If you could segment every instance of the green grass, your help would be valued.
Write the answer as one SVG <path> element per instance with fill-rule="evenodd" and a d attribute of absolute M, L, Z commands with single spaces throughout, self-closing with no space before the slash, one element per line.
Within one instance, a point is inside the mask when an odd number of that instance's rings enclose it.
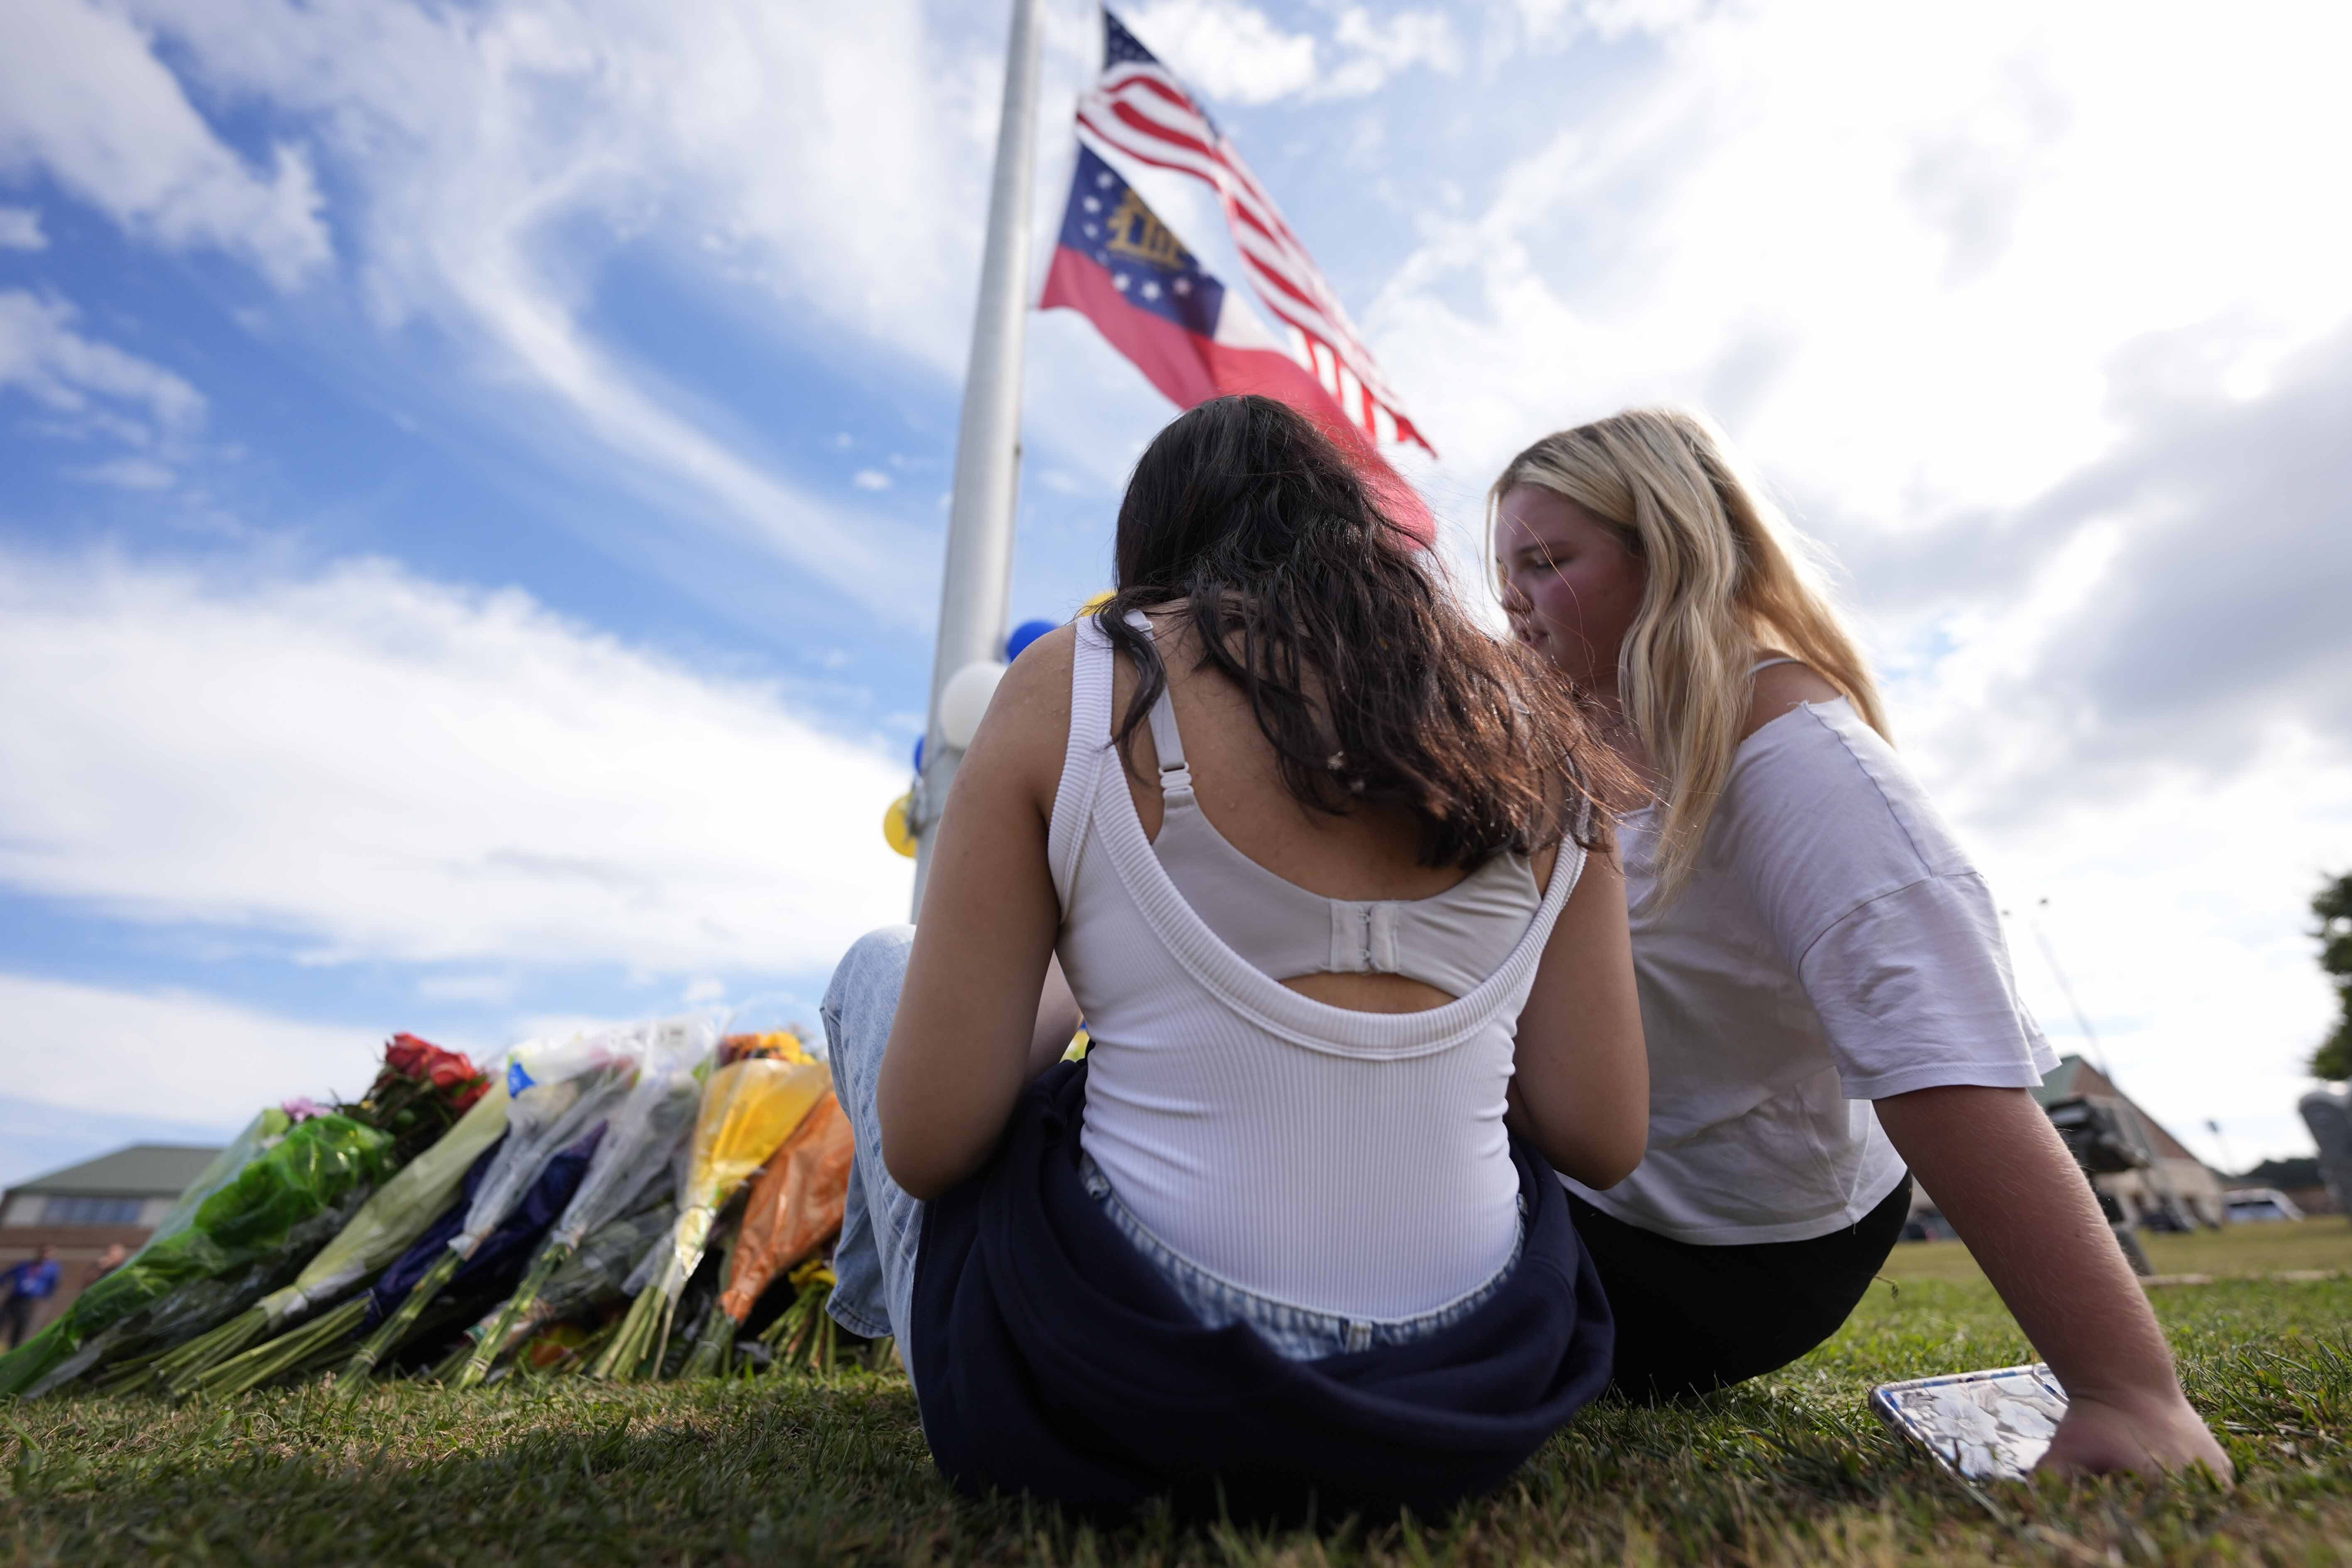
<path fill-rule="evenodd" d="M 2318 1563 L 2352 1561 L 2352 1228 L 2337 1219 L 2150 1241 L 2158 1270 L 2221 1275 L 2335 1270 L 2331 1280 L 2230 1279 L 2153 1291 L 2197 1405 L 2220 1426 L 2242 1476 L 2232 1493 L 2196 1479 L 1995 1488 L 1980 1500 L 1879 1427 L 1864 1403 L 1874 1382 L 2023 1360 L 2028 1348 L 1957 1247 L 1905 1247 L 1843 1333 L 1786 1374 L 1691 1408 L 1650 1410 L 1603 1402 L 1559 1436 L 1505 1491 L 1440 1526 L 1340 1527 L 1315 1534 L 1178 1529 L 1159 1519 L 1105 1534 L 1017 1502 L 958 1503 L 931 1472 L 904 1380 L 860 1373 L 830 1386 L 795 1381 L 451 1392 L 409 1385 L 385 1385 L 347 1409 L 315 1387 L 179 1408 L 148 1398 L 49 1400 L 4 1413 L 22 1431 L 0 1437 L 0 1562 L 89 1563 L 119 1561 L 475 1563 L 950 1561 L 1157 1563 L 1213 1562 L 1875 1563 L 1899 1562 Z"/>

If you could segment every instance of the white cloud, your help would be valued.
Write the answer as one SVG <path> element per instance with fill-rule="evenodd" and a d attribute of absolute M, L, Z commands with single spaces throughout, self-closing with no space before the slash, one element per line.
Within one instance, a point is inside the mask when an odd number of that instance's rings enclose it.
<path fill-rule="evenodd" d="M 1238 0 L 1156 0 L 1122 15 L 1135 35 L 1191 88 L 1214 100 L 1244 105 L 1265 104 L 1305 90 L 1314 84 L 1317 74 L 1316 42 L 1311 36 L 1286 32 L 1255 6 Z"/>
<path fill-rule="evenodd" d="M 0 1051 L 9 1062 L 9 1092 L 30 1100 L 111 1117 L 160 1119 L 234 1132 L 263 1107 L 296 1094 L 357 1093 L 372 1080 L 384 1035 L 370 1026 L 305 1023 L 185 990 L 139 991 L 102 988 L 22 975 L 0 974 Z"/>
<path fill-rule="evenodd" d="M 47 248 L 49 242 L 42 225 L 38 210 L 0 204 L 0 249 L 39 251 Z"/>
<path fill-rule="evenodd" d="M 1289 32 L 1245 0 L 1156 0 L 1122 15 L 1131 31 L 1192 89 L 1210 102 L 1254 106 L 1296 96 L 1308 100 L 1361 97 L 1375 92 L 1397 74 L 1420 65 L 1446 75 L 1459 71 L 1463 53 L 1449 19 L 1435 11 L 1403 11 L 1380 18 L 1362 6 L 1349 6 L 1339 14 L 1327 54 L 1310 34 Z"/>
<path fill-rule="evenodd" d="M 693 281 L 752 332 L 810 352 L 813 323 L 867 368 L 877 344 L 943 380 L 961 370 L 981 215 L 964 194 L 981 184 L 994 133 L 994 47 L 975 55 L 935 37 L 917 0 L 887 0 L 846 10 L 744 4 L 683 9 L 518 0 L 485 7 L 234 0 L 201 6 L 126 0 L 191 83 L 297 126 L 336 172 L 337 216 L 362 293 L 384 329 L 425 322 L 444 331 L 483 381 L 481 406 L 572 470 L 583 432 L 620 461 L 612 478 L 680 521 L 715 528 L 797 563 L 898 619 L 910 601 L 879 590 L 916 540 L 892 519 L 841 509 L 778 476 L 748 431 L 586 325 L 605 260 L 623 247 L 691 253 Z M 205 131 L 173 76 L 129 22 L 58 0 L 40 0 L 45 28 L 83 37 L 88 59 L 71 73 L 86 120 L 140 127 L 139 149 L 191 147 Z M 129 152 L 72 157 L 98 133 L 84 125 L 79 142 L 59 131 L 26 149 L 90 199 L 138 213 Z M 308 167 L 289 153 L 279 206 L 309 213 Z M 209 140 L 210 192 L 241 164 Z M 290 242 L 257 253 L 282 273 L 300 259 Z"/>
<path fill-rule="evenodd" d="M 1379 19 L 1360 6 L 1343 11 L 1333 34 L 1338 46 L 1350 54 L 1310 96 L 1339 98 L 1368 95 L 1383 87 L 1390 78 L 1418 65 L 1442 75 L 1454 75 L 1461 69 L 1462 52 L 1449 19 L 1438 12 L 1407 11 Z"/>
<path fill-rule="evenodd" d="M 42 168 L 66 188 L 135 234 L 172 248 L 213 247 L 241 256 L 282 287 L 291 287 L 331 259 L 331 242 L 319 214 L 321 199 L 306 155 L 298 145 L 278 144 L 266 173 L 255 170 L 214 133 L 131 22 L 111 9 L 71 0 L 14 0 L 0 30 L 0 170 Z"/>
<path fill-rule="evenodd" d="M 137 491 L 155 491 L 170 488 L 176 483 L 177 476 L 173 468 L 152 459 L 140 456 L 125 456 L 68 470 L 72 477 L 116 488 Z"/>
<path fill-rule="evenodd" d="M 313 959 L 517 966 L 614 965 L 643 975 L 822 970 L 865 929 L 904 917 L 909 873 L 881 840 L 880 811 L 905 783 L 898 760 L 815 730 L 762 685 L 710 680 L 557 618 L 519 592 L 478 593 L 425 581 L 383 562 L 351 562 L 313 579 L 232 581 L 110 561 L 66 562 L 16 555 L 0 575 L 0 882 L 137 920 L 193 922 L 291 938 Z"/>
<path fill-rule="evenodd" d="M 880 491 L 889 489 L 892 482 L 888 475 L 877 470 L 868 468 L 858 470 L 853 477 L 853 485 L 860 490 Z"/>
<path fill-rule="evenodd" d="M 519 988 L 515 976 L 500 974 L 446 974 L 424 976 L 416 982 L 415 994 L 424 1000 L 437 1002 L 467 1002 L 499 1007 L 512 1001 Z"/>
<path fill-rule="evenodd" d="M 156 434 L 179 434 L 192 431 L 203 419 L 206 402 L 192 385 L 172 371 L 108 343 L 86 337 L 74 329 L 78 313 L 68 303 L 18 290 L 0 290 L 0 389 L 16 388 L 48 410 L 66 415 L 111 415 L 110 431 L 142 442 Z M 139 406 L 155 427 L 126 421 L 107 404 Z"/>
<path fill-rule="evenodd" d="M 1693 22 L 1707 11 L 1710 0 L 1517 0 L 1517 14 L 1530 41 L 1541 45 L 1562 45 L 1588 31 L 1604 40 L 1612 40 L 1634 34 L 1664 34 Z"/>
<path fill-rule="evenodd" d="M 1718 9 L 1683 25 L 1592 112 L 1571 117 L 1504 170 L 1476 216 L 1428 222 L 1425 240 L 1366 314 L 1391 377 L 1409 391 L 1469 495 L 1525 437 L 1633 401 L 1675 398 L 1710 403 L 1801 493 L 1832 498 L 1845 516 L 1910 528 L 1964 506 L 2022 502 L 2115 440 L 2106 364 L 2130 340 L 2154 329 L 2209 322 L 2224 332 L 2217 371 L 2257 387 L 2282 359 L 2352 314 L 2352 214 L 2308 194 L 2329 185 L 2352 131 L 2352 104 L 2332 88 L 2328 64 L 2352 41 L 2352 14 L 2266 5 L 2242 7 L 2223 30 L 2179 7 L 2002 4 L 1943 11 L 1852 3 Z M 2174 83 L 2194 79 L 2214 113 L 2183 113 Z"/>

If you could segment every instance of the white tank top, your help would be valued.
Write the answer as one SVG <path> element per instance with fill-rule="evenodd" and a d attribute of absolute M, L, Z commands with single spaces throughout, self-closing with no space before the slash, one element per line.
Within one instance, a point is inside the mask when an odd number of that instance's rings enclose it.
<path fill-rule="evenodd" d="M 1312 973 L 1393 973 L 1458 997 L 1477 988 L 1517 941 L 1542 902 L 1528 857 L 1499 853 L 1453 887 L 1421 900 L 1341 900 L 1317 894 L 1270 872 L 1233 846 L 1199 807 L 1167 687 L 1150 713 L 1163 805 L 1163 827 L 1151 843 L 1161 865 L 1192 908 L 1225 945 L 1277 981 Z M 1129 621 L 1149 637 L 1150 622 L 1138 612 Z"/>
<path fill-rule="evenodd" d="M 1378 1014 L 1332 1008 L 1287 988 L 1219 937 L 1170 877 L 1138 817 L 1112 739 L 1114 652 L 1091 617 L 1078 622 L 1069 740 L 1050 825 L 1049 859 L 1064 919 L 1056 948 L 1092 1037 L 1083 1145 L 1137 1219 L 1180 1256 L 1249 1291 L 1316 1311 L 1382 1321 L 1428 1313 L 1476 1289 L 1507 1263 L 1517 1236 L 1517 1183 L 1503 1121 L 1517 1025 L 1551 925 L 1583 868 L 1583 851 L 1568 841 L 1538 906 L 1510 933 L 1485 925 L 1485 968 L 1452 1004 L 1415 1014 Z M 1315 903 L 1328 941 L 1329 900 L 1295 889 Z"/>

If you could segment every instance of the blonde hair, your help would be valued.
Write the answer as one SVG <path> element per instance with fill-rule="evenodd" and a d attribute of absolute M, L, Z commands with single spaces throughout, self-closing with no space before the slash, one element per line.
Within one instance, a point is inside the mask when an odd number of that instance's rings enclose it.
<path fill-rule="evenodd" d="M 1627 548 L 1646 563 L 1643 601 L 1619 653 L 1619 686 L 1624 716 L 1664 780 L 1655 883 L 1658 902 L 1671 901 L 1690 880 L 1714 809 L 1729 775 L 1750 704 L 1753 661 L 1759 648 L 1777 647 L 1828 678 L 1882 737 L 1888 732 L 1874 682 L 1843 620 L 1810 571 L 1805 543 L 1741 470 L 1713 423 L 1696 413 L 1673 409 L 1634 409 L 1540 439 L 1509 462 L 1489 492 L 1489 543 L 1503 496 L 1527 485 L 1561 496 L 1621 532 Z"/>

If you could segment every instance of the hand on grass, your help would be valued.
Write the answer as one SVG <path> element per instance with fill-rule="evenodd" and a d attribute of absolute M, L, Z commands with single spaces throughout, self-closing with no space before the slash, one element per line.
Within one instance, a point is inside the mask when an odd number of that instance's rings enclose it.
<path fill-rule="evenodd" d="M 2179 1392 L 2164 1397 L 2134 1404 L 2095 1397 L 2074 1397 L 2036 1470 L 2067 1474 L 2102 1474 L 2121 1471 L 2151 1474 L 2205 1466 L 2225 1486 L 2233 1481 L 2233 1466 L 2210 1430 Z"/>

